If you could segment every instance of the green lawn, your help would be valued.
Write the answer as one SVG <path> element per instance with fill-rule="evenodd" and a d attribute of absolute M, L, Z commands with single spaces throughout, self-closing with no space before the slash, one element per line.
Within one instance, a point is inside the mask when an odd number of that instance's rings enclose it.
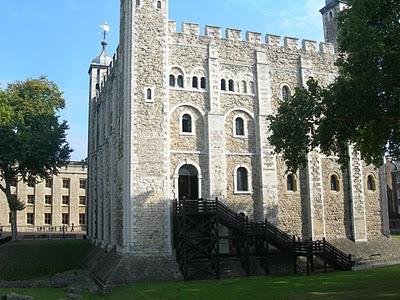
<path fill-rule="evenodd" d="M 392 238 L 396 240 L 400 240 L 400 234 L 394 234 L 396 235 L 391 235 L 391 239 Z"/>
<path fill-rule="evenodd" d="M 341 272 L 308 276 L 264 277 L 255 277 L 232 279 L 227 279 L 219 281 L 176 282 L 139 284 L 131 285 L 114 289 L 112 294 L 102 298 L 88 292 L 82 294 L 82 299 L 102 299 L 106 300 L 111 299 L 120 300 L 129 299 L 157 300 L 161 299 L 182 300 L 187 299 L 193 300 L 202 299 L 211 300 L 216 299 L 220 300 L 251 299 L 341 299 L 400 299 L 400 287 L 399 283 L 400 273 L 400 266 L 356 272 Z M 33 292 L 42 293 L 37 299 L 51 300 L 59 299 L 60 295 L 55 294 L 57 290 L 44 289 L 19 291 L 20 293 L 35 296 Z M 0 294 L 5 291 L 0 289 Z"/>
<path fill-rule="evenodd" d="M 0 280 L 19 280 L 50 276 L 62 272 L 75 269 L 79 269 L 81 260 L 88 250 L 90 246 L 90 241 L 79 240 L 67 241 L 63 240 L 61 241 L 21 241 L 14 243 L 9 243 L 0 247 Z"/>

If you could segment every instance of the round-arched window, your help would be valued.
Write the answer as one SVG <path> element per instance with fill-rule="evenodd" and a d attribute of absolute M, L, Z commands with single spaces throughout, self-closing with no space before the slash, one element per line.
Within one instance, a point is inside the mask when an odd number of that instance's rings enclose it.
<path fill-rule="evenodd" d="M 225 79 L 221 79 L 221 89 L 222 91 L 226 91 L 226 80 Z"/>
<path fill-rule="evenodd" d="M 242 167 L 238 168 L 236 172 L 237 172 L 236 176 L 237 184 L 237 191 L 242 192 L 246 192 L 249 190 L 248 179 L 248 172 L 246 168 Z"/>
<path fill-rule="evenodd" d="M 287 177 L 287 191 L 296 191 L 296 182 L 293 174 L 289 174 Z"/>
<path fill-rule="evenodd" d="M 182 132 L 185 133 L 192 133 L 192 117 L 188 114 L 184 114 L 182 117 Z"/>
<path fill-rule="evenodd" d="M 234 92 L 235 90 L 234 86 L 234 82 L 231 78 L 228 82 L 228 88 L 230 92 Z"/>
<path fill-rule="evenodd" d="M 368 191 L 374 191 L 376 190 L 376 186 L 374 177 L 371 175 L 370 174 L 367 178 L 367 187 Z"/>
<path fill-rule="evenodd" d="M 194 76 L 192 79 L 192 87 L 197 89 L 198 87 L 198 77 Z"/>
<path fill-rule="evenodd" d="M 290 92 L 290 88 L 286 85 L 285 84 L 282 88 L 282 100 L 284 101 L 288 101 L 290 98 L 291 93 Z"/>
<path fill-rule="evenodd" d="M 339 190 L 339 179 L 337 175 L 332 175 L 330 179 L 331 191 L 335 191 L 338 192 Z"/>
<path fill-rule="evenodd" d="M 183 88 L 184 86 L 184 79 L 182 75 L 179 75 L 177 78 L 177 83 L 178 87 Z"/>
<path fill-rule="evenodd" d="M 245 136 L 245 131 L 244 122 L 243 118 L 239 117 L 238 116 L 235 120 L 235 135 L 238 136 Z"/>

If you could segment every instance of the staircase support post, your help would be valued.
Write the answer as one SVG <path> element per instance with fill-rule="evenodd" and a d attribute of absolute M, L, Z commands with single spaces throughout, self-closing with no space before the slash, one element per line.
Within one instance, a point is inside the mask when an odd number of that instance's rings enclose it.
<path fill-rule="evenodd" d="M 324 267 L 324 273 L 327 273 L 327 260 L 326 245 L 326 240 L 324 236 L 323 241 L 323 251 Z"/>
<path fill-rule="evenodd" d="M 215 214 L 215 227 L 216 237 L 215 235 L 216 243 L 217 243 L 216 246 L 216 272 L 217 278 L 219 281 L 220 277 L 220 249 L 219 242 L 220 244 L 219 229 L 219 222 L 218 213 L 216 209 Z M 218 201 L 217 198 L 216 201 Z"/>
<path fill-rule="evenodd" d="M 293 236 L 292 246 L 294 261 L 294 271 L 296 275 L 297 273 L 297 257 L 296 242 L 296 238 L 294 234 Z"/>
<path fill-rule="evenodd" d="M 182 202 L 182 208 L 181 206 L 182 214 L 182 232 L 183 238 L 182 236 L 183 242 L 183 264 L 184 262 L 183 270 L 183 274 L 184 280 L 187 280 L 188 278 L 188 274 L 187 257 L 187 253 L 186 246 L 188 241 L 187 240 L 186 218 L 185 203 L 185 199 L 183 199 Z"/>
<path fill-rule="evenodd" d="M 265 219 L 265 226 L 266 232 L 265 230 L 266 246 L 266 270 L 265 270 L 267 275 L 271 274 L 270 273 L 270 263 L 269 246 L 269 241 L 268 232 L 267 219 Z"/>
<path fill-rule="evenodd" d="M 309 247 L 310 251 L 310 255 L 311 269 L 312 274 L 314 271 L 314 262 L 313 241 L 311 237 Z"/>
<path fill-rule="evenodd" d="M 246 217 L 245 228 L 246 240 L 245 238 L 246 246 L 246 275 L 249 276 L 250 274 L 250 263 L 249 259 L 250 255 L 249 242 L 249 236 L 248 232 L 249 220 L 247 215 Z"/>

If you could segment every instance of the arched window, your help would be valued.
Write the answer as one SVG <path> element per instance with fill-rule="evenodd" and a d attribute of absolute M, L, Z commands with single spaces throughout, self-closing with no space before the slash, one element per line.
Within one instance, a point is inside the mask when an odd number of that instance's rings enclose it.
<path fill-rule="evenodd" d="M 367 178 L 367 187 L 368 191 L 375 191 L 376 189 L 375 180 L 373 176 L 371 175 L 370 174 Z"/>
<path fill-rule="evenodd" d="M 250 81 L 249 88 L 250 86 L 250 92 L 251 94 L 255 94 L 255 86 L 253 81 Z"/>
<path fill-rule="evenodd" d="M 245 136 L 245 131 L 244 122 L 243 118 L 239 117 L 238 116 L 235 120 L 235 135 L 238 136 Z"/>
<path fill-rule="evenodd" d="M 226 80 L 225 79 L 221 79 L 221 89 L 222 91 L 226 91 Z"/>
<path fill-rule="evenodd" d="M 282 87 L 282 100 L 287 101 L 290 99 L 290 90 L 288 86 L 286 85 Z"/>
<path fill-rule="evenodd" d="M 175 87 L 176 83 L 176 81 L 175 76 L 171 74 L 169 77 L 169 86 L 171 87 Z"/>
<path fill-rule="evenodd" d="M 203 77 L 201 79 L 201 89 L 206 89 L 206 79 L 207 78 Z"/>
<path fill-rule="evenodd" d="M 331 10 L 329 13 L 329 18 L 332 19 L 333 17 L 333 12 Z"/>
<path fill-rule="evenodd" d="M 192 78 L 192 87 L 197 89 L 198 87 L 198 76 L 197 78 L 196 76 Z"/>
<path fill-rule="evenodd" d="M 177 78 L 177 83 L 178 87 L 183 88 L 184 86 L 184 80 L 182 75 L 179 75 Z"/>
<path fill-rule="evenodd" d="M 234 92 L 234 82 L 231 78 L 231 81 L 230 79 L 228 83 L 229 87 L 228 86 L 229 90 L 229 91 Z"/>
<path fill-rule="evenodd" d="M 152 91 L 149 87 L 146 92 L 146 99 L 148 100 L 152 100 Z"/>
<path fill-rule="evenodd" d="M 237 169 L 236 173 L 237 187 L 237 191 L 241 192 L 245 192 L 249 191 L 248 176 L 248 172 L 246 168 L 242 167 L 241 167 Z"/>
<path fill-rule="evenodd" d="M 246 81 L 242 81 L 241 84 L 241 91 L 242 93 L 246 93 L 247 95 L 247 82 Z"/>
<path fill-rule="evenodd" d="M 192 133 L 192 117 L 188 114 L 184 114 L 182 117 L 182 132 L 185 133 Z"/>
<path fill-rule="evenodd" d="M 136 6 L 140 6 L 140 0 L 136 0 Z"/>
<path fill-rule="evenodd" d="M 296 182 L 295 178 L 293 174 L 289 174 L 287 177 L 287 191 L 296 191 Z"/>
<path fill-rule="evenodd" d="M 330 179 L 331 191 L 335 191 L 338 192 L 339 190 L 339 180 L 337 175 L 332 175 Z"/>
<path fill-rule="evenodd" d="M 161 9 L 162 8 L 162 4 L 161 1 L 157 1 L 157 9 Z"/>

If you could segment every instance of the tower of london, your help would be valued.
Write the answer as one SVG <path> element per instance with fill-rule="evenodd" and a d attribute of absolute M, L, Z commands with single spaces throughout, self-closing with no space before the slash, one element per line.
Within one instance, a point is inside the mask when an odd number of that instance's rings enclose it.
<path fill-rule="evenodd" d="M 293 94 L 296 87 L 304 87 L 310 76 L 327 86 L 339 74 L 335 65 L 337 26 L 333 25 L 339 10 L 344 8 L 342 1 L 327 0 L 322 12 L 326 41 L 321 43 L 293 38 L 227 28 L 224 32 L 217 26 L 205 26 L 205 34 L 200 34 L 199 24 L 183 23 L 181 30 L 168 17 L 168 0 L 121 0 L 120 43 L 115 55 L 111 58 L 106 51 L 107 42 L 103 41 L 103 51 L 90 65 L 89 143 L 88 162 L 88 235 L 93 242 L 104 249 L 112 249 L 127 258 L 124 267 L 132 273 L 133 278 L 173 278 L 176 274 L 172 234 L 171 204 L 173 199 L 218 199 L 231 209 L 257 222 L 265 219 L 289 234 L 305 239 L 348 239 L 357 242 L 364 242 L 386 230 L 386 217 L 379 184 L 380 177 L 377 169 L 364 163 L 357 152 L 350 147 L 351 156 L 348 171 L 343 171 L 334 156 L 326 157 L 316 150 L 308 154 L 308 166 L 294 174 L 288 172 L 282 159 L 274 153 L 274 149 L 268 140 L 270 133 L 267 117 L 276 113 L 279 105 Z"/>

